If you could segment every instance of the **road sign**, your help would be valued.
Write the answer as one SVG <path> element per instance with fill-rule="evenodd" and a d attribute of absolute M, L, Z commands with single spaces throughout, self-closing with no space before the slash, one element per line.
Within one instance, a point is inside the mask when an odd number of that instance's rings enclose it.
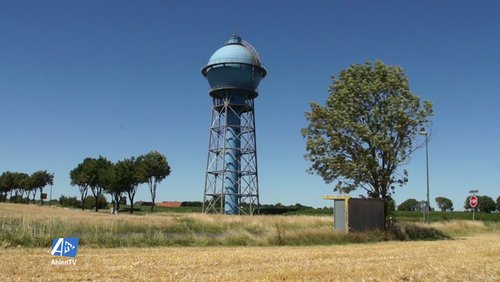
<path fill-rule="evenodd" d="M 475 195 L 471 196 L 469 200 L 470 204 L 471 207 L 474 208 L 476 207 L 478 203 L 478 199 L 477 196 L 473 196 Z"/>

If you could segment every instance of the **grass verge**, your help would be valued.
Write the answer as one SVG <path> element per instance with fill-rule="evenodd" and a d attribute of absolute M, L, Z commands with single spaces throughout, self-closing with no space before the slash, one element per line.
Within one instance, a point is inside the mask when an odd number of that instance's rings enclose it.
<path fill-rule="evenodd" d="M 454 221 L 435 223 L 430 226 L 416 223 L 400 223 L 385 231 L 374 230 L 369 232 L 344 234 L 332 231 L 332 216 L 235 216 L 169 213 L 141 216 L 136 216 L 125 214 L 114 216 L 108 214 L 51 207 L 24 206 L 8 204 L 0 204 L 0 247 L 50 247 L 53 238 L 64 237 L 78 237 L 82 246 L 111 248 L 118 247 L 194 246 L 236 246 L 323 245 L 377 242 L 391 240 L 434 240 L 482 232 L 500 230 L 498 223 L 491 223 Z"/>

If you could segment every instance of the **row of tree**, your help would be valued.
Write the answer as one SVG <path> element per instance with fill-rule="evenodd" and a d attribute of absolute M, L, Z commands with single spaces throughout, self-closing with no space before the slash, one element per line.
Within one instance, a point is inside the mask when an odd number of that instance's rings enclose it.
<path fill-rule="evenodd" d="M 34 172 L 30 175 L 26 173 L 6 171 L 0 175 L 0 200 L 5 201 L 7 200 L 9 193 L 10 195 L 9 199 L 14 199 L 15 203 L 24 199 L 24 195 L 26 195 L 26 202 L 28 205 L 31 195 L 34 203 L 35 201 L 37 191 L 39 191 L 41 205 L 43 205 L 43 189 L 48 185 L 53 185 L 54 175 L 55 174 L 42 170 Z"/>
<path fill-rule="evenodd" d="M 123 194 L 127 195 L 131 204 L 130 213 L 133 213 L 134 198 L 138 188 L 142 184 L 147 183 L 151 196 L 152 203 L 151 211 L 153 211 L 155 204 L 157 185 L 170 174 L 171 170 L 166 157 L 157 151 L 152 151 L 143 156 L 127 158 L 114 163 L 101 156 L 98 158 L 87 158 L 74 169 L 70 173 L 71 185 L 79 188 L 82 203 L 90 190 L 95 200 L 95 210 L 98 211 L 98 200 L 103 193 L 107 193 L 111 196 L 113 205 L 113 213 L 118 213 L 120 205 L 120 200 Z"/>
<path fill-rule="evenodd" d="M 491 197 L 487 196 L 478 196 L 478 204 L 476 208 L 479 211 L 483 212 L 490 213 L 496 210 L 500 212 L 500 195 L 495 202 Z M 420 211 L 424 209 L 426 202 L 424 201 L 418 201 L 415 199 L 407 199 L 398 206 L 398 211 Z M 441 211 L 453 211 L 453 202 L 449 199 L 445 197 L 436 197 L 435 200 L 438 207 Z M 465 200 L 464 207 L 465 210 L 471 210 L 472 208 L 469 201 L 470 197 L 469 195 Z"/>

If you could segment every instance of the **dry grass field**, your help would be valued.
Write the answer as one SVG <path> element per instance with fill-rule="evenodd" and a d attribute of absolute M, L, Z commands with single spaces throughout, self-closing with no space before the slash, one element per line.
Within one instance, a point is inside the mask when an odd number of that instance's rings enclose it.
<path fill-rule="evenodd" d="M 360 281 L 500 281 L 500 233 L 490 233 L 455 240 L 408 242 L 391 242 L 334 246 L 294 247 L 256 247 L 136 248 L 97 249 L 87 248 L 80 248 L 75 266 L 51 266 L 52 257 L 48 248 L 12 248 L 0 250 L 0 281 L 28 281 L 32 280 L 71 281 L 92 281 L 96 280 L 119 281 L 236 281 L 343 281 L 347 280 Z"/>
<path fill-rule="evenodd" d="M 435 228 L 449 234 L 454 234 L 454 239 L 431 241 L 395 241 L 359 244 L 320 245 L 313 243 L 309 246 L 267 246 L 277 233 L 276 226 L 282 226 L 286 236 L 308 236 L 321 238 L 331 233 L 331 217 L 290 216 L 236 217 L 221 216 L 166 214 L 139 216 L 122 215 L 112 216 L 108 214 L 49 207 L 0 204 L 0 228 L 5 242 L 0 242 L 0 281 L 214 281 L 375 281 L 500 281 L 500 231 L 497 225 L 486 225 L 481 222 L 459 221 L 431 224 Z M 75 265 L 52 265 L 52 260 L 58 258 L 50 255 L 50 240 L 59 234 L 59 229 L 70 234 L 81 229 L 86 231 L 87 240 L 112 236 L 144 236 L 139 238 L 146 241 L 149 236 L 164 236 L 173 230 L 179 234 L 196 238 L 208 231 L 229 233 L 230 240 L 232 232 L 240 240 L 253 240 L 256 246 L 166 247 L 162 246 L 143 248 L 126 246 L 110 248 L 96 247 L 91 242 L 80 246 Z M 4 234 L 21 237 L 28 246 L 12 244 Z M 32 245 L 30 240 L 49 241 L 42 244 Z M 148 230 L 160 226 L 151 233 Z M 219 241 L 229 246 L 228 241 Z M 146 226 L 139 230 L 139 226 Z M 319 230 L 319 237 L 315 230 Z"/>

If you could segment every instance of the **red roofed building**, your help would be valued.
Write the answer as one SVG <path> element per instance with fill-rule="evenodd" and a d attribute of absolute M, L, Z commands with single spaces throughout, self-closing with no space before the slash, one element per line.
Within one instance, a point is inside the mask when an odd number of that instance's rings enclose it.
<path fill-rule="evenodd" d="M 176 202 L 162 201 L 164 202 L 156 203 L 157 208 L 158 207 L 174 207 L 176 208 L 181 207 L 183 202 Z"/>

